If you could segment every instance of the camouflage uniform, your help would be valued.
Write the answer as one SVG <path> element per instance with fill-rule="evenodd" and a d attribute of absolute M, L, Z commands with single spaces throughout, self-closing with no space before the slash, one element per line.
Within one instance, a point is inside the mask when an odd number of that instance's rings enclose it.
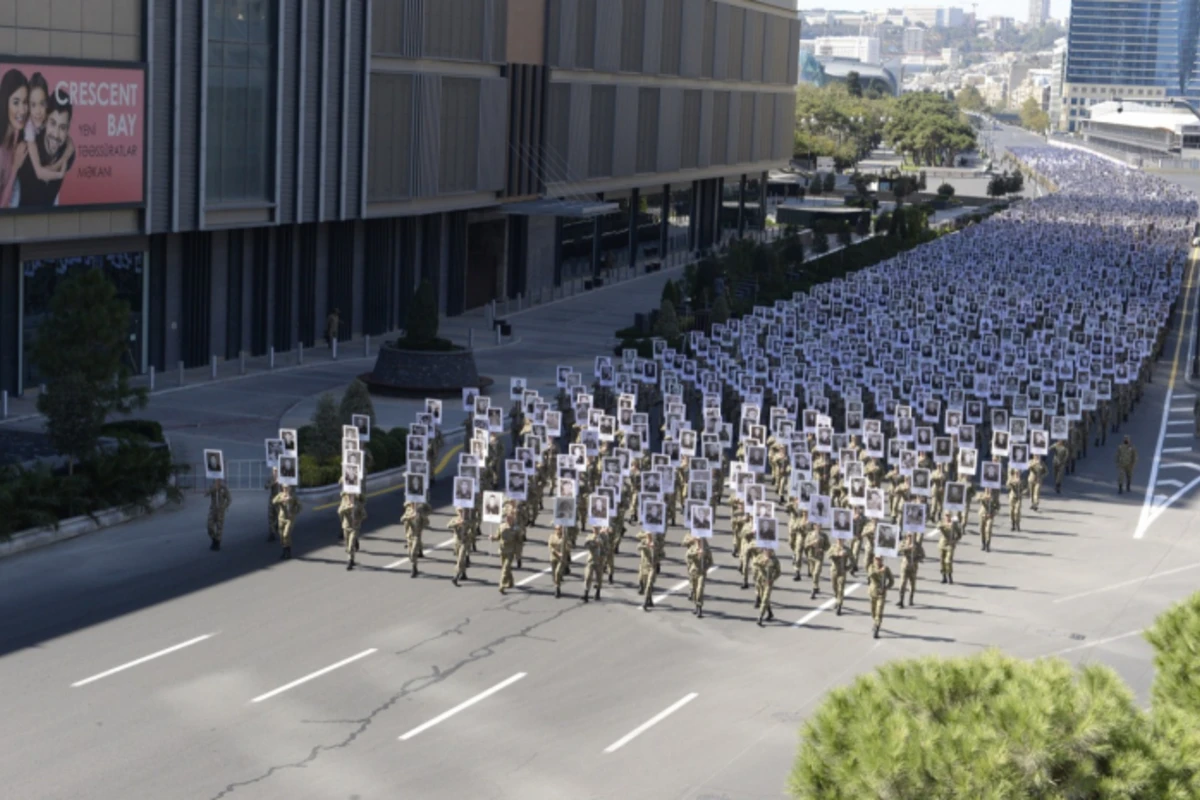
<path fill-rule="evenodd" d="M 211 542 L 210 549 L 215 551 L 219 550 L 223 533 L 225 514 L 231 503 L 231 495 L 223 480 L 218 480 L 206 491 L 206 496 L 210 499 L 210 503 L 207 522 L 207 529 Z"/>

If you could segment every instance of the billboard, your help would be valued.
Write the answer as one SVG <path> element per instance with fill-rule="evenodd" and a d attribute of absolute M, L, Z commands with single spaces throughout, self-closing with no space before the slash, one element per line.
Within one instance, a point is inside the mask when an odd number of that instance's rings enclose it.
<path fill-rule="evenodd" d="M 0 214 L 102 206 L 136 206 L 144 203 L 146 74 L 144 67 L 25 59 L 17 61 L 0 60 Z"/>

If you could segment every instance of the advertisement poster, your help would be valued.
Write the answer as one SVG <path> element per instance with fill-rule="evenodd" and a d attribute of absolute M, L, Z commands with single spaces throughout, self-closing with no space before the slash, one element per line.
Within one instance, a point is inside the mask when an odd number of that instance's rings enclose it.
<path fill-rule="evenodd" d="M 35 58 L 0 63 L 0 213 L 97 206 L 136 205 L 144 203 L 145 71 L 140 67 L 115 67 L 84 64 L 39 63 Z"/>

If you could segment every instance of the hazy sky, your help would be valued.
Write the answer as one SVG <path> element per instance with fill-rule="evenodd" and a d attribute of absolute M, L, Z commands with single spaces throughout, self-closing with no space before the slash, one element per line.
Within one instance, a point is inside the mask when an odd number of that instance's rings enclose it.
<path fill-rule="evenodd" d="M 831 10 L 848 11 L 873 10 L 879 8 L 927 7 L 932 6 L 956 6 L 969 13 L 972 9 L 970 2 L 961 1 L 949 2 L 939 2 L 927 0 L 909 0 L 905 2 L 880 3 L 867 0 L 802 0 L 801 10 L 820 8 Z M 979 0 L 977 12 L 982 19 L 991 16 L 1011 16 L 1020 21 L 1026 21 L 1028 14 L 1028 0 Z M 1051 17 L 1065 18 L 1069 12 L 1070 0 L 1051 0 Z"/>

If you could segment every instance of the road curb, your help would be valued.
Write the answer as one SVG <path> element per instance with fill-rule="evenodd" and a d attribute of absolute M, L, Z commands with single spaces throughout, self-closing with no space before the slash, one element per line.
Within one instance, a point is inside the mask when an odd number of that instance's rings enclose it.
<path fill-rule="evenodd" d="M 44 547 L 122 524 L 130 520 L 151 514 L 167 504 L 167 494 L 161 491 L 150 500 L 151 511 L 147 512 L 137 508 L 114 508 L 97 513 L 94 518 L 87 516 L 81 516 L 61 521 L 56 528 L 38 528 L 17 532 L 8 539 L 0 542 L 0 558 L 4 558 Z"/>

